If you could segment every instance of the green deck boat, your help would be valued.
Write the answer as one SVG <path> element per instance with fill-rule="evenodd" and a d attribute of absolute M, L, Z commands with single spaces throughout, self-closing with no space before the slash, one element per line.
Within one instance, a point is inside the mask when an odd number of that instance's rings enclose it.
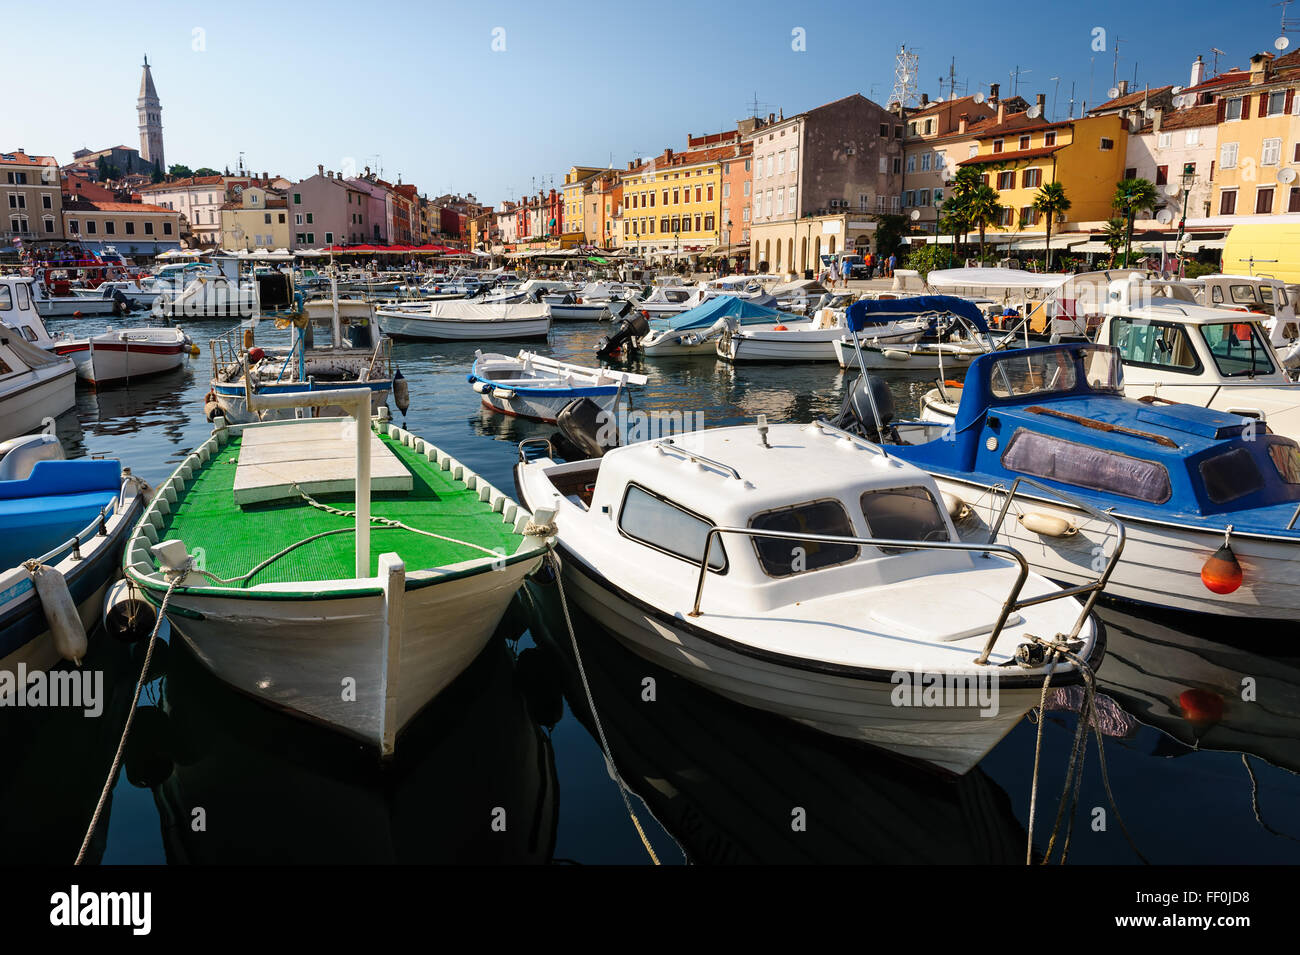
<path fill-rule="evenodd" d="M 534 516 L 443 451 L 389 422 L 384 408 L 376 419 L 366 417 L 368 443 L 359 437 L 355 418 L 303 418 L 229 426 L 220 418 L 210 439 L 190 454 L 160 490 L 126 543 L 125 573 L 156 607 L 176 582 L 165 615 L 210 670 L 240 690 L 392 752 L 398 732 L 478 655 L 496 627 L 523 578 L 538 567 L 549 544 L 543 533 L 550 514 Z"/>

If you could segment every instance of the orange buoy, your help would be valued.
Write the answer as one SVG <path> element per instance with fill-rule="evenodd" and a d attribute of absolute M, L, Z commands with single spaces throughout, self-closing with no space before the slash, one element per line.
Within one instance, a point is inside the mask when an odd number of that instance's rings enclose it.
<path fill-rule="evenodd" d="M 1206 725 L 1217 723 L 1222 717 L 1224 710 L 1224 700 L 1220 695 L 1208 690 L 1194 688 L 1183 691 L 1178 697 L 1183 717 L 1193 724 Z"/>
<path fill-rule="evenodd" d="M 1204 564 L 1201 571 L 1201 578 L 1207 589 L 1216 594 L 1230 594 L 1239 588 L 1243 579 L 1242 569 L 1229 543 L 1225 542 Z"/>
<path fill-rule="evenodd" d="M 787 326 L 782 324 L 774 325 L 774 330 L 781 331 L 788 330 Z"/>
<path fill-rule="evenodd" d="M 81 311 L 79 310 L 75 310 L 72 317 L 79 318 L 83 317 Z"/>

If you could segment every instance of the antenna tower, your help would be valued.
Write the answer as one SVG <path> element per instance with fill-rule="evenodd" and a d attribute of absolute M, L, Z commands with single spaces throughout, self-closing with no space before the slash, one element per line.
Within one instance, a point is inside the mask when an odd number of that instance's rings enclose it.
<path fill-rule="evenodd" d="M 918 97 L 917 83 L 918 67 L 918 55 L 914 52 L 908 51 L 904 44 L 896 55 L 894 85 L 890 95 L 890 103 L 896 102 L 904 108 L 916 105 Z"/>

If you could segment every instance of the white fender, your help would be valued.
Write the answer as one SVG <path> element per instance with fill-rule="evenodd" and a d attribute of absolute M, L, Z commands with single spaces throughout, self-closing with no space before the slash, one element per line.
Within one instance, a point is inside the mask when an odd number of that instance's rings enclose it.
<path fill-rule="evenodd" d="M 1073 536 L 1079 529 L 1062 517 L 1034 512 L 1019 515 L 1018 519 L 1022 526 L 1031 531 L 1042 536 L 1061 537 Z"/>
<path fill-rule="evenodd" d="M 55 568 L 42 564 L 28 570 L 41 603 L 55 647 L 61 657 L 80 666 L 88 645 L 87 637 L 74 601 L 69 591 L 65 577 Z"/>
<path fill-rule="evenodd" d="M 970 514 L 970 508 L 960 496 L 944 490 L 941 494 L 944 505 L 950 518 L 955 522 L 963 520 Z"/>
<path fill-rule="evenodd" d="M 906 361 L 911 357 L 909 353 L 895 349 L 884 349 L 881 354 L 885 358 L 896 361 Z"/>
<path fill-rule="evenodd" d="M 125 641 L 133 642 L 150 635 L 157 618 L 156 610 L 127 579 L 120 579 L 111 586 L 106 594 L 102 617 L 105 629 L 115 637 Z"/>

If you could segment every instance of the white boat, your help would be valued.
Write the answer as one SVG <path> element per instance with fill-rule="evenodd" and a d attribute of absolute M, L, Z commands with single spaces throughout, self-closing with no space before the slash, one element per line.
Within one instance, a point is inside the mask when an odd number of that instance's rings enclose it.
<path fill-rule="evenodd" d="M 71 359 L 76 366 L 77 376 L 92 385 L 97 386 L 143 378 L 179 369 L 194 349 L 189 337 L 179 329 L 172 327 L 116 329 L 110 327 L 101 334 L 77 339 L 58 339 L 53 349 L 56 354 Z"/>
<path fill-rule="evenodd" d="M 256 345 L 257 321 L 240 325 L 222 337 L 210 341 L 212 372 L 210 389 L 204 403 L 208 421 L 220 415 L 230 422 L 245 423 L 259 419 L 247 406 L 248 391 L 263 395 L 287 395 L 318 390 L 323 386 L 332 390 L 369 392 L 372 414 L 377 414 L 392 392 L 403 414 L 407 406 L 406 381 L 392 363 L 390 340 L 380 332 L 372 305 L 366 300 L 334 298 L 306 302 L 303 315 L 295 317 L 290 347 Z M 263 421 L 295 414 L 290 407 L 262 411 Z M 325 408 L 327 414 L 341 413 L 341 408 Z"/>
<path fill-rule="evenodd" d="M 39 313 L 43 318 L 89 317 L 113 314 L 117 307 L 111 295 L 105 297 L 101 294 L 86 296 L 76 294 L 66 282 L 54 282 L 39 276 L 31 285 L 32 298 Z"/>
<path fill-rule="evenodd" d="M 47 422 L 72 408 L 75 403 L 76 368 L 70 360 L 51 353 L 28 340 L 21 330 L 0 321 L 0 442 L 44 427 Z M 29 281 L 15 277 L 0 277 L 0 305 L 28 295 Z"/>
<path fill-rule="evenodd" d="M 843 311 L 824 307 L 808 319 L 791 318 L 776 324 L 729 327 L 716 341 L 716 354 L 727 362 L 834 362 L 838 360 L 834 343 L 847 337 Z M 927 331 L 928 320 L 920 318 L 906 318 L 873 326 L 866 341 L 881 348 L 909 345 L 918 341 Z"/>
<path fill-rule="evenodd" d="M 376 318 L 385 334 L 397 339 L 418 339 L 438 341 L 471 341 L 513 339 L 544 339 L 548 334 L 551 320 L 549 308 L 544 304 L 489 304 L 465 301 L 443 301 L 422 305 L 383 307 L 376 310 Z"/>
<path fill-rule="evenodd" d="M 604 302 L 588 302 L 579 295 L 571 292 L 556 294 L 547 294 L 542 297 L 542 302 L 550 308 L 552 319 L 556 321 L 603 321 L 608 319 L 610 315 L 608 304 Z"/>
<path fill-rule="evenodd" d="M 224 256 L 214 259 L 215 273 L 209 270 L 196 273 L 183 288 L 173 291 L 164 290 L 155 299 L 151 308 L 152 316 L 161 321 L 180 319 L 200 320 L 223 319 L 242 319 L 258 314 L 261 307 L 259 292 L 256 281 L 250 276 L 240 274 L 240 259 L 232 256 Z M 286 273 L 286 278 L 291 281 L 292 276 Z"/>
<path fill-rule="evenodd" d="M 229 427 L 220 419 L 211 437 L 186 457 L 153 500 L 126 545 L 125 568 L 128 579 L 156 606 L 173 587 L 167 614 L 172 626 L 209 670 L 236 690 L 362 741 L 387 756 L 395 751 L 399 732 L 480 654 L 523 579 L 541 565 L 550 513 L 531 514 L 447 453 L 369 413 L 370 403 L 358 392 L 321 391 L 279 396 L 254 396 L 253 411 L 344 405 L 350 417 L 281 420 Z"/>
<path fill-rule="evenodd" d="M 827 733 L 863 741 L 960 775 L 973 768 L 1039 701 L 1043 681 L 1051 668 L 1053 685 L 1076 683 L 1083 677 L 1074 663 L 1014 662 L 1032 633 L 1076 640 L 1078 656 L 1095 667 L 1104 653 L 1104 633 L 1087 604 L 1028 570 L 1023 557 L 1010 548 L 961 544 L 931 477 L 824 423 L 761 425 L 707 430 L 613 449 L 599 459 L 559 464 L 546 455 L 516 465 L 516 482 L 522 505 L 554 510 L 565 587 L 574 602 L 631 650 L 668 670 L 740 703 L 788 717 Z M 941 691 L 935 705 L 923 705 L 921 686 L 965 687 L 960 700 Z M 980 710 L 973 688 L 995 686 L 996 707 Z"/>
<path fill-rule="evenodd" d="M 567 363 L 524 350 L 513 357 L 476 351 L 474 363 L 468 377 L 474 391 L 482 396 L 483 406 L 502 414 L 555 424 L 561 410 L 577 398 L 588 398 L 604 413 L 611 416 L 617 411 L 619 399 L 627 385 L 645 385 L 648 379 L 643 375 Z"/>

